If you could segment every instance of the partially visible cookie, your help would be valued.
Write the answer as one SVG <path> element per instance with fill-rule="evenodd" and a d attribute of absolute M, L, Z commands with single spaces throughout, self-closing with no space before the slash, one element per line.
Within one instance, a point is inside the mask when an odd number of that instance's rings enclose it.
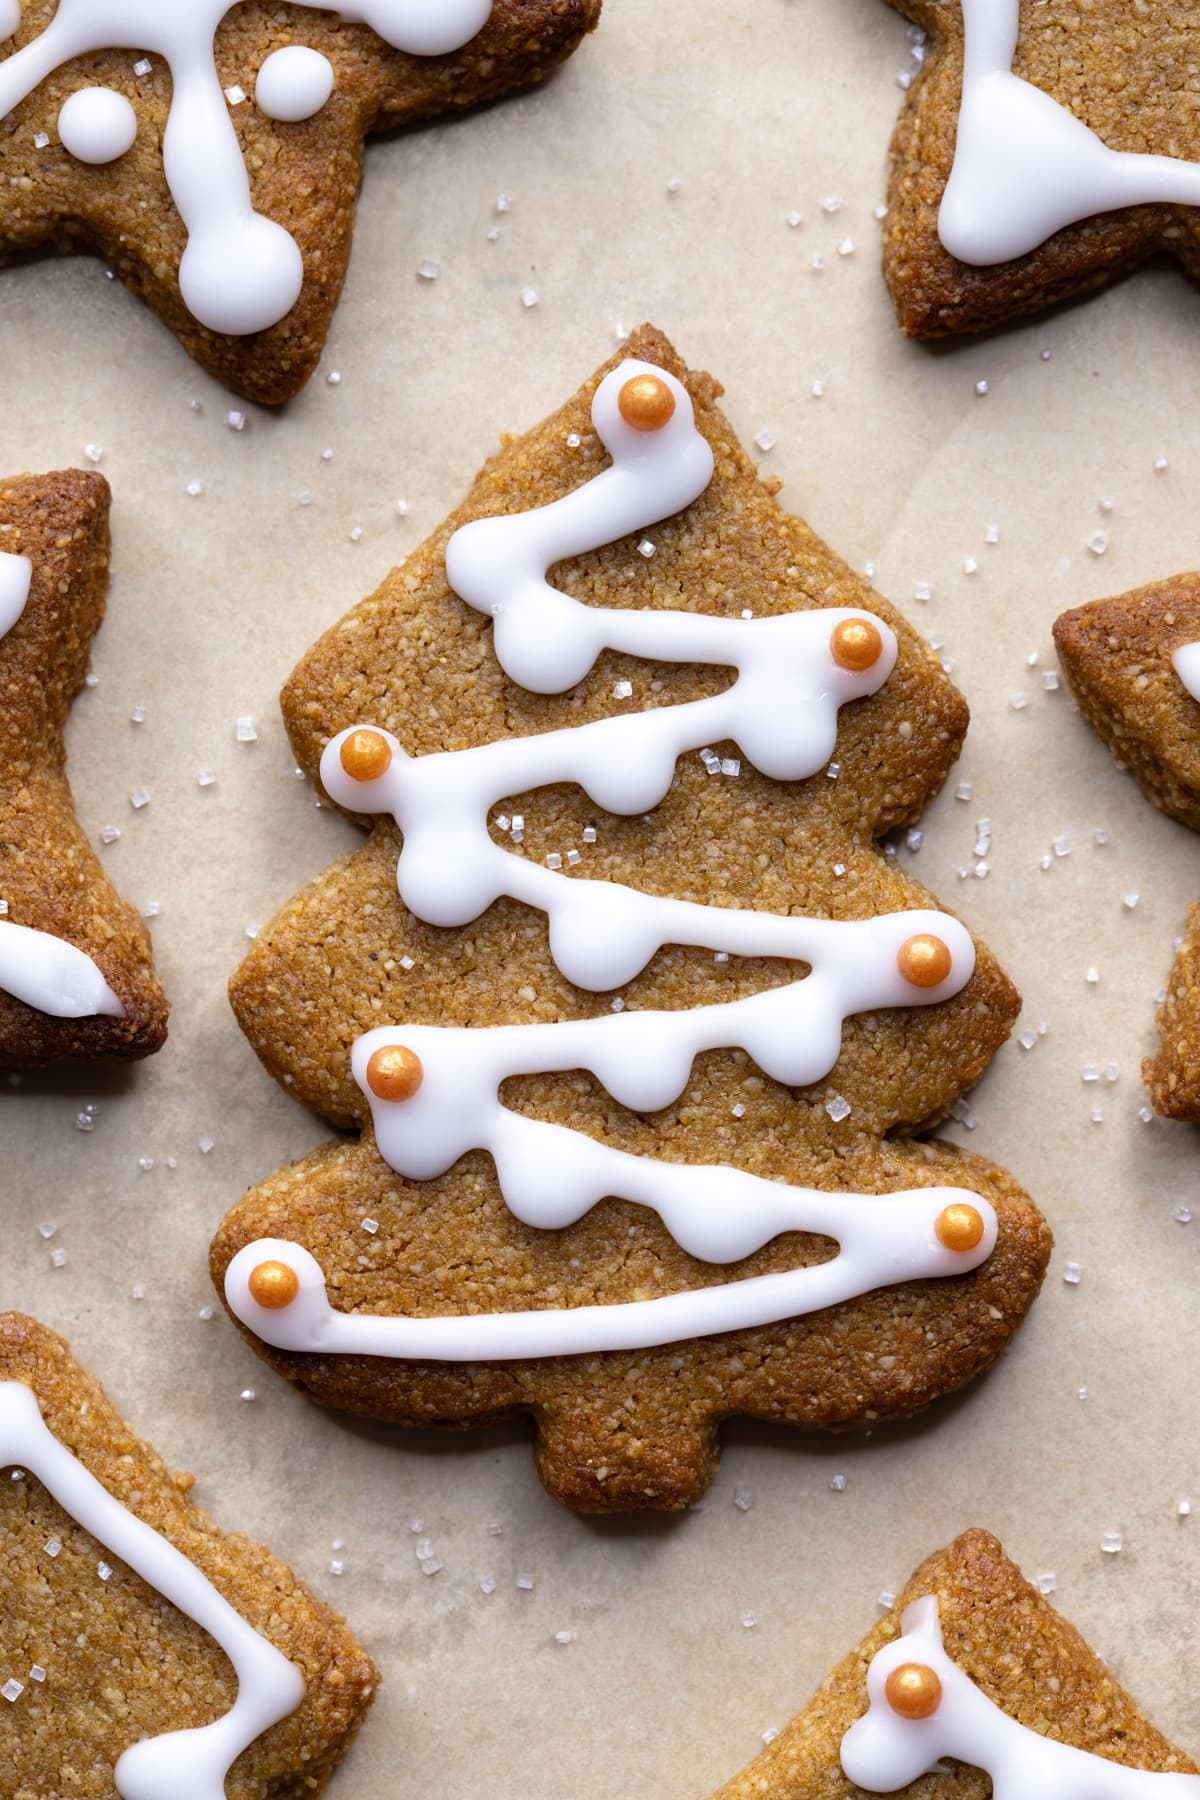
<path fill-rule="evenodd" d="M 373 1698 L 378 1673 L 341 1618 L 317 1598 L 270 1551 L 238 1535 L 224 1535 L 190 1499 L 191 1476 L 172 1476 L 152 1449 L 132 1435 L 93 1378 L 74 1362 L 63 1340 L 30 1318 L 0 1314 L 0 1466 L 12 1472 L 0 1484 L 0 1683 L 0 1779 L 8 1796 L 71 1796 L 75 1800 L 162 1800 L 165 1795 L 225 1795 L 227 1800 L 302 1800 L 320 1794 L 353 1739 Z"/>
<path fill-rule="evenodd" d="M 0 49 L 0 254 L 58 241 L 94 248 L 158 314 L 197 361 L 240 394 L 267 404 L 281 403 L 300 391 L 319 360 L 347 269 L 366 134 L 449 118 L 547 76 L 598 22 L 601 0 L 319 0 L 281 7 L 266 0 L 176 0 L 156 8 L 126 0 L 23 0 L 14 34 Z M 0 36 L 11 13 L 7 0 L 0 8 Z M 414 279 L 407 255 L 397 279 Z"/>
<path fill-rule="evenodd" d="M 1191 91 L 1192 73 L 1200 57 L 1200 14 L 1162 0 L 1089 0 L 1085 8 L 1076 0 L 890 0 L 929 34 L 921 69 L 910 84 L 892 145 L 883 265 L 902 329 L 913 338 L 934 338 L 998 326 L 1100 288 L 1159 251 L 1175 257 L 1193 278 L 1200 278 L 1200 131 Z"/>
<path fill-rule="evenodd" d="M 169 1009 L 153 966 L 149 932 L 135 909 L 115 894 L 75 817 L 65 770 L 64 729 L 68 711 L 86 676 L 92 639 L 103 618 L 109 551 L 109 488 L 99 473 L 65 472 L 0 480 L 0 902 L 0 1069 L 20 1069 L 72 1059 L 145 1057 L 163 1045 Z"/>
<path fill-rule="evenodd" d="M 1123 595 L 1090 603 L 1061 615 L 1053 627 L 1057 650 L 1080 709 L 1155 806 L 1194 830 L 1200 831 L 1200 574 L 1184 574 Z M 1168 985 L 1167 998 L 1159 1012 L 1160 1048 L 1142 1070 L 1157 1112 L 1171 1118 L 1200 1121 L 1200 945 L 1197 941 L 1197 909 L 1193 909 L 1191 926 Z"/>
<path fill-rule="evenodd" d="M 719 1790 L 712 1800 L 861 1800 L 865 1794 L 887 1793 L 915 1800 L 1119 1800 L 1200 1800 L 1200 1770 L 1151 1725 L 1080 1635 L 1021 1574 L 992 1535 L 973 1529 L 921 1565 L 894 1606 L 826 1680 L 812 1701 L 746 1769 Z M 1122 1771 L 1152 1772 L 1162 1778 L 1152 1783 Z"/>
<path fill-rule="evenodd" d="M 1035 1298 L 1051 1247 L 1045 1221 L 1011 1176 L 947 1145 L 910 1141 L 973 1083 L 1008 1033 L 1020 1001 L 992 956 L 878 849 L 878 834 L 916 816 L 954 762 L 967 722 L 965 705 L 918 634 L 800 521 L 781 510 L 719 408 L 719 384 L 686 366 L 660 332 L 646 326 L 562 408 L 489 459 L 464 505 L 371 596 L 327 632 L 286 684 L 283 707 L 298 760 L 338 805 L 376 820 L 367 844 L 306 887 L 261 934 L 230 989 L 240 1023 L 267 1066 L 297 1099 L 360 1134 L 266 1180 L 229 1213 L 212 1244 L 213 1277 L 255 1350 L 316 1400 L 391 1421 L 465 1426 L 523 1413 L 534 1420 L 541 1476 L 556 1497 L 581 1510 L 678 1509 L 697 1499 L 716 1470 L 721 1420 L 739 1414 L 833 1430 L 911 1415 L 992 1365 Z"/>

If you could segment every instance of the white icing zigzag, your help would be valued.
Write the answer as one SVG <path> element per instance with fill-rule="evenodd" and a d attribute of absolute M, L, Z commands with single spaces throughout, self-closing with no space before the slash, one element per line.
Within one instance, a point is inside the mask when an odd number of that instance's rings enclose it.
<path fill-rule="evenodd" d="M 1193 698 L 1200 702 L 1200 642 L 1183 646 L 1174 653 L 1173 666 L 1184 686 Z"/>
<path fill-rule="evenodd" d="M 56 70 L 74 58 L 105 50 L 151 51 L 166 60 L 174 91 L 163 143 L 164 174 L 189 236 L 178 274 L 183 300 L 198 322 L 217 332 L 243 336 L 273 326 L 293 308 L 303 283 L 300 249 L 283 226 L 254 212 L 246 170 L 214 60 L 213 37 L 232 0 L 61 0 L 46 31 L 0 63 L 0 120 L 6 116 Z M 304 0 L 310 8 L 370 26 L 388 45 L 418 55 L 438 55 L 458 49 L 484 28 L 493 0 Z M 69 122 L 63 142 L 88 160 L 112 160 L 133 142 L 127 128 L 89 102 L 86 113 L 75 107 L 77 138 Z M 295 71 L 283 86 L 293 96 L 299 84 Z"/>
<path fill-rule="evenodd" d="M 305 1684 L 298 1669 L 231 1607 L 199 1569 L 158 1533 L 123 1507 L 49 1431 L 32 1390 L 18 1382 L 0 1383 L 0 1466 L 18 1465 L 36 1476 L 55 1500 L 90 1535 L 217 1641 L 235 1669 L 240 1687 L 232 1711 L 207 1726 L 143 1740 L 126 1749 L 113 1773 L 116 1790 L 123 1800 L 225 1800 L 225 1778 L 239 1755 L 269 1728 L 295 1711 L 305 1698 Z"/>
<path fill-rule="evenodd" d="M 493 615 L 495 652 L 508 675 L 538 692 L 560 692 L 583 677 L 605 645 L 663 661 L 716 664 L 737 670 L 734 684 L 714 697 L 461 751 L 409 758 L 393 735 L 366 728 L 389 747 L 387 767 L 368 780 L 346 766 L 361 727 L 337 735 L 322 754 L 321 779 L 331 799 L 355 811 L 393 814 L 404 836 L 397 874 L 400 897 L 417 916 L 437 926 L 462 926 L 505 893 L 547 913 L 554 961 L 575 985 L 596 991 L 623 985 L 666 943 L 696 945 L 738 954 L 805 957 L 807 921 L 658 898 L 614 883 L 570 878 L 511 854 L 492 841 L 486 825 L 491 806 L 504 797 L 565 780 L 578 783 L 601 808 L 632 816 L 658 805 L 670 788 L 679 754 L 731 739 L 758 768 L 778 781 L 803 779 L 824 766 L 835 748 L 839 707 L 878 691 L 896 666 L 897 640 L 884 621 L 852 609 L 828 609 L 755 620 L 717 618 L 694 613 L 591 608 L 548 586 L 548 564 L 609 542 L 680 510 L 702 493 L 712 476 L 712 451 L 695 426 L 690 398 L 681 384 L 654 366 L 628 359 L 599 385 L 593 403 L 593 421 L 614 466 L 550 507 L 469 524 L 449 542 L 446 565 L 452 582 L 474 608 Z M 631 427 L 620 414 L 620 395 L 641 378 L 666 386 L 675 406 L 668 423 L 654 430 Z M 877 649 L 866 669 L 837 663 L 832 646 L 837 629 L 859 621 L 874 634 Z"/>
<path fill-rule="evenodd" d="M 913 1603 L 902 1616 L 902 1636 L 876 1653 L 868 1672 L 869 1711 L 842 1737 L 841 1763 L 848 1780 L 868 1792 L 892 1794 L 939 1768 L 942 1758 L 950 1758 L 985 1771 L 991 1777 L 994 1800 L 1200 1800 L 1200 1776 L 1140 1771 L 1039 1735 L 996 1706 L 944 1652 L 937 1597 L 927 1596 Z"/>
<path fill-rule="evenodd" d="M 1110 151 L 1090 129 L 1046 93 L 1012 73 L 1019 32 L 1020 0 L 962 0 L 965 45 L 963 90 L 954 163 L 939 212 L 938 235 L 950 254 L 971 265 L 993 265 L 1028 254 L 1064 227 L 1102 212 L 1150 202 L 1200 205 L 1200 166 L 1180 159 Z"/>

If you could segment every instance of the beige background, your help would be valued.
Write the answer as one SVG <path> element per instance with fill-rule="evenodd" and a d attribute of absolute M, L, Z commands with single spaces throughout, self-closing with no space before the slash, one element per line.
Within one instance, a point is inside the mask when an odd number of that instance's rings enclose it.
<path fill-rule="evenodd" d="M 1197 1132 L 1140 1118 L 1138 1066 L 1187 902 L 1200 888 L 1195 839 L 1151 811 L 1059 693 L 1044 692 L 1052 620 L 1062 607 L 1196 565 L 1200 299 L 1170 267 L 1155 267 L 1091 303 L 987 341 L 932 352 L 900 340 L 878 272 L 878 204 L 908 29 L 880 0 L 607 0 L 603 29 L 543 93 L 370 152 L 353 266 L 320 378 L 282 417 L 252 410 L 240 435 L 223 423 L 232 404 L 93 260 L 38 260 L 0 280 L 0 441 L 5 472 L 73 464 L 95 443 L 116 493 L 112 606 L 69 737 L 78 810 L 89 832 L 120 826 L 105 865 L 132 899 L 160 903 L 155 946 L 176 1009 L 168 1049 L 135 1072 L 27 1080 L 2 1096 L 3 1298 L 65 1331 L 140 1431 L 183 1468 L 220 1521 L 260 1534 L 348 1614 L 387 1673 L 385 1689 L 336 1794 L 527 1800 L 701 1800 L 791 1714 L 922 1555 L 971 1522 L 993 1527 L 1029 1572 L 1056 1571 L 1059 1599 L 1169 1732 L 1200 1752 L 1194 1657 L 1200 1518 L 1177 1520 L 1177 1501 L 1200 1494 L 1195 1405 L 1197 1222 L 1172 1217 L 1197 1192 Z M 826 1443 L 761 1428 L 730 1429 L 721 1473 L 703 1507 L 681 1520 L 578 1521 L 543 1496 L 520 1428 L 447 1441 L 365 1428 L 308 1407 L 260 1365 L 221 1316 L 202 1322 L 210 1229 L 242 1189 L 326 1136 L 258 1068 L 223 999 L 247 931 L 354 839 L 293 775 L 274 695 L 298 655 L 454 505 L 500 428 L 523 428 L 563 399 L 643 316 L 721 377 L 738 428 L 777 439 L 763 466 L 787 478 L 784 498 L 932 634 L 940 634 L 975 715 L 961 771 L 975 797 L 932 807 L 916 871 L 994 945 L 1026 994 L 1025 1024 L 1049 1029 L 1030 1053 L 1010 1044 L 975 1097 L 974 1146 L 1015 1169 L 1049 1214 L 1060 1243 L 1045 1292 L 1011 1355 L 992 1377 L 913 1428 Z M 982 817 L 994 821 L 990 875 L 959 881 Z M 419 1518 L 446 1566 L 432 1579 L 418 1571 L 410 1522 Z M 52 1271 L 38 1221 L 53 1221 L 68 1263 Z M 1114 1083 L 1083 1084 L 1088 1059 L 1120 1067 Z M 1044 873 L 1038 861 L 1062 833 L 1072 852 Z M 237 715 L 257 717 L 258 743 L 234 743 Z M 91 1136 L 72 1127 L 86 1101 L 100 1104 Z M 346 1574 L 328 1574 L 333 1539 L 345 1539 Z M 1104 1530 L 1124 1532 L 1120 1556 L 1100 1555 Z M 442 265 L 434 284 L 415 279 L 422 256 Z M 1101 525 L 1112 539 L 1102 560 L 1086 544 Z"/>

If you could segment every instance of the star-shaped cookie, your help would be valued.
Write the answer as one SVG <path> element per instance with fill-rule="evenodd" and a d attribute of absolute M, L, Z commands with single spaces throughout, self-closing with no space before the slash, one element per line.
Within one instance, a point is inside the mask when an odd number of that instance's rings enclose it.
<path fill-rule="evenodd" d="M 1152 1726 L 1081 1636 L 1021 1574 L 990 1533 L 972 1529 L 920 1566 L 893 1607 L 829 1676 L 811 1702 L 742 1773 L 723 1786 L 711 1800 L 861 1800 L 866 1793 L 887 1793 L 909 1800 L 940 1794 L 951 1800 L 1060 1800 L 1156 1791 L 1154 1784 L 1112 1785 L 1105 1764 L 1178 1777 L 1162 1783 L 1163 1800 L 1182 1800 L 1200 1788 L 1196 1764 Z"/>
<path fill-rule="evenodd" d="M 0 254 L 58 241 L 93 248 L 160 316 L 196 360 L 239 393 L 266 404 L 281 403 L 301 390 L 318 362 L 347 269 L 366 135 L 448 118 L 545 77 L 598 22 L 601 0 L 321 0 L 281 7 L 262 0 L 177 0 L 158 9 L 139 0 L 27 0 L 3 0 L 0 33 L 19 23 L 0 51 Z"/>
<path fill-rule="evenodd" d="M 954 762 L 968 719 L 963 701 L 913 630 L 802 523 L 781 510 L 717 407 L 718 383 L 688 369 L 662 335 L 646 326 L 556 414 L 500 450 L 447 524 L 314 648 L 285 686 L 283 708 L 298 761 L 346 804 L 349 773 L 385 767 L 442 784 L 403 838 L 404 871 L 426 843 L 428 887 L 397 893 L 398 825 L 379 815 L 368 843 L 307 886 L 260 935 L 230 990 L 238 1019 L 263 1061 L 293 1095 L 359 1139 L 332 1145 L 253 1190 L 226 1218 L 211 1248 L 214 1279 L 257 1351 L 317 1400 L 385 1419 L 463 1425 L 524 1413 L 535 1419 L 540 1473 L 555 1496 L 584 1511 L 682 1507 L 701 1494 L 717 1465 L 720 1421 L 736 1412 L 811 1427 L 865 1425 L 915 1412 L 993 1363 L 1036 1295 L 1050 1249 L 1046 1223 L 1009 1175 L 975 1157 L 912 1137 L 972 1085 L 1010 1030 L 1019 999 L 992 957 L 934 903 L 876 844 L 877 834 L 916 816 Z M 974 1263 L 921 1267 L 946 1278 L 825 1289 L 832 1249 L 861 1208 L 898 1222 L 933 1184 L 971 1190 L 968 1217 L 995 1216 L 994 1246 L 970 1229 Z M 466 603 L 449 585 L 447 545 L 474 520 L 487 524 L 477 568 L 486 580 L 528 529 L 553 534 L 554 584 L 543 590 L 526 547 L 512 565 L 538 613 Z M 451 1349 L 357 1354 L 355 1345 L 428 1321 Z M 923 993 L 887 974 L 915 931 L 936 962 Z M 409 1146 L 421 1168 L 381 1142 L 404 1125 L 404 1095 L 431 1109 Z M 745 656 L 752 693 L 734 737 L 727 660 Z M 456 808 L 477 779 L 498 803 L 456 836 Z M 830 663 L 831 633 L 849 632 L 860 677 Z M 478 863 L 503 890 L 449 901 Z M 727 1312 L 777 1289 L 785 1295 L 766 1322 Z M 807 779 L 785 776 L 783 743 L 798 733 Z M 529 1345 L 586 1341 L 596 1354 L 541 1353 Z M 800 1009 L 760 1036 L 766 1005 Z M 591 518 L 611 502 L 626 524 Z M 588 647 L 557 659 L 577 630 Z M 836 997 L 862 979 L 854 1005 Z"/>
<path fill-rule="evenodd" d="M 1200 831 L 1200 574 L 1185 574 L 1129 593 L 1091 603 L 1061 615 L 1054 627 L 1057 650 L 1080 709 L 1155 806 L 1191 829 Z M 1157 1111 L 1165 1117 L 1200 1121 L 1200 941 L 1197 930 L 1199 908 L 1195 908 L 1158 1016 L 1160 1043 L 1156 1055 L 1143 1064 L 1143 1075 Z"/>
<path fill-rule="evenodd" d="M 86 676 L 92 639 L 103 617 L 108 568 L 109 486 L 99 474 L 69 471 L 0 481 L 0 902 L 0 1069 L 21 1069 L 73 1059 L 142 1058 L 163 1045 L 169 1010 L 152 963 L 149 933 L 137 912 L 114 892 L 75 817 L 65 767 L 64 729 L 68 711 Z"/>
<path fill-rule="evenodd" d="M 1161 0 L 1093 0 L 1083 9 L 1077 0 L 890 0 L 928 34 L 923 68 L 910 85 L 891 150 L 883 265 L 902 329 L 912 337 L 929 338 L 986 329 L 1094 291 L 1162 250 L 1200 278 L 1200 131 L 1192 96 L 1192 73 L 1200 56 L 1200 16 Z"/>

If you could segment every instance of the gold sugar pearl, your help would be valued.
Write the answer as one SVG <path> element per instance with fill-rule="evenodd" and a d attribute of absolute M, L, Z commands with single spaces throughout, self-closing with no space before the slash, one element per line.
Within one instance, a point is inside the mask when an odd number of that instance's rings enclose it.
<path fill-rule="evenodd" d="M 386 772 L 392 760 L 392 750 L 386 738 L 379 731 L 365 728 L 352 731 L 342 743 L 339 754 L 342 768 L 352 780 L 361 783 L 373 782 Z"/>
<path fill-rule="evenodd" d="M 382 1047 L 374 1052 L 369 1059 L 366 1073 L 368 1086 L 377 1099 L 401 1103 L 413 1097 L 422 1085 L 424 1071 L 420 1058 L 408 1047 L 397 1044 Z"/>
<path fill-rule="evenodd" d="M 936 1671 L 928 1666 L 915 1663 L 907 1663 L 899 1666 L 890 1673 L 885 1684 L 885 1696 L 889 1706 L 899 1717 L 914 1721 L 927 1719 L 936 1712 L 942 1697 L 942 1683 Z"/>
<path fill-rule="evenodd" d="M 640 374 L 630 378 L 621 387 L 618 398 L 618 409 L 623 420 L 635 431 L 646 433 L 657 432 L 667 425 L 676 411 L 676 399 L 668 383 L 659 376 Z"/>
<path fill-rule="evenodd" d="M 918 989 L 933 989 L 946 980 L 953 968 L 953 958 L 950 949 L 942 939 L 930 933 L 920 933 L 906 940 L 897 953 L 897 966 L 903 979 Z"/>
<path fill-rule="evenodd" d="M 955 1252 L 970 1252 L 978 1246 L 984 1236 L 984 1220 L 977 1208 L 969 1204 L 956 1202 L 949 1205 L 940 1213 L 935 1225 L 936 1235 L 945 1248 Z"/>
<path fill-rule="evenodd" d="M 250 1296 L 261 1307 L 267 1310 L 280 1310 L 290 1305 L 298 1295 L 300 1287 L 299 1277 L 289 1265 L 281 1261 L 271 1260 L 258 1265 L 252 1270 L 247 1283 Z"/>
<path fill-rule="evenodd" d="M 865 618 L 850 618 L 841 620 L 834 628 L 830 638 L 830 649 L 835 664 L 848 672 L 862 673 L 873 667 L 878 661 L 883 651 L 883 637 L 876 624 Z"/>

